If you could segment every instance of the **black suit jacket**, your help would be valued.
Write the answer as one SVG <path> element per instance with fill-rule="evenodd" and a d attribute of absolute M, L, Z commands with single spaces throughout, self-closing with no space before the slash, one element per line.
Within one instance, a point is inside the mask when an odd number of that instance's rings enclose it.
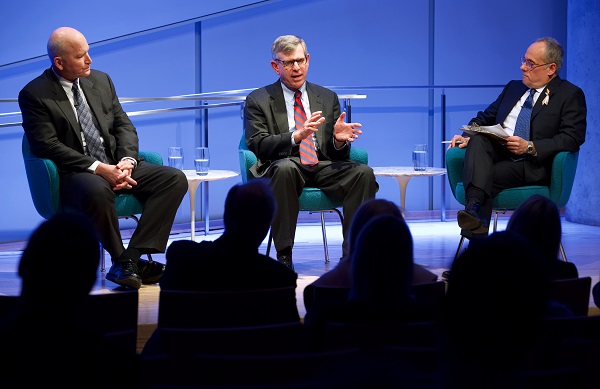
<path fill-rule="evenodd" d="M 61 171 L 85 171 L 96 159 L 85 155 L 81 135 L 81 129 L 72 105 L 54 72 L 49 68 L 26 85 L 19 93 L 19 104 L 22 113 L 24 129 L 32 151 L 36 156 L 53 160 Z M 108 158 L 114 163 L 125 157 L 131 157 L 138 160 L 138 140 L 137 131 L 120 105 L 113 83 L 108 74 L 97 70 L 91 70 L 91 75 L 79 79 L 80 86 L 93 113 L 95 123 L 102 136 Z"/>
<path fill-rule="evenodd" d="M 281 83 L 279 79 L 274 83 L 255 90 L 246 97 L 244 121 L 246 141 L 249 150 L 255 153 L 259 161 L 250 170 L 256 177 L 264 175 L 273 160 L 290 157 L 299 158 L 299 146 L 293 146 L 291 139 L 292 134 L 288 123 L 287 112 Z M 316 139 L 319 146 L 319 160 L 349 160 L 350 144 L 336 151 L 333 143 L 333 128 L 340 115 L 340 108 L 339 99 L 336 93 L 328 89 L 318 85 L 306 82 L 306 88 L 312 112 L 321 111 L 325 121 L 316 133 Z"/>
<path fill-rule="evenodd" d="M 554 156 L 561 151 L 578 151 L 580 147 L 585 141 L 587 108 L 584 93 L 579 87 L 557 76 L 550 81 L 538 98 L 532 111 L 530 129 L 530 138 L 534 143 L 537 153 L 536 162 L 548 178 Z M 514 106 L 528 88 L 521 80 L 513 80 L 508 83 L 496 100 L 483 111 L 470 121 L 484 126 L 502 124 Z M 548 91 L 548 104 L 543 103 Z"/>

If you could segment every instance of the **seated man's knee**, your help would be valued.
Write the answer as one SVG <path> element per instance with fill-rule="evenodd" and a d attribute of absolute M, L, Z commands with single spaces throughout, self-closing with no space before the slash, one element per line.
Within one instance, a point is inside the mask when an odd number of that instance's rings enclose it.
<path fill-rule="evenodd" d="M 298 172 L 298 168 L 294 162 L 287 158 L 285 158 L 273 162 L 273 163 L 270 169 L 270 176 L 273 177 L 277 176 L 280 177 L 291 177 L 295 176 Z"/>

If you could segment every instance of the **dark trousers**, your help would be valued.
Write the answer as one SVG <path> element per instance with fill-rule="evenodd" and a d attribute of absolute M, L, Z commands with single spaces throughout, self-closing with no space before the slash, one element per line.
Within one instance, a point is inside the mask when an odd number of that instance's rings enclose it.
<path fill-rule="evenodd" d="M 514 161 L 518 156 L 509 152 L 504 145 L 487 136 L 478 134 L 471 137 L 465 154 L 463 173 L 463 182 L 466 193 L 467 202 L 473 187 L 478 188 L 486 194 L 481 208 L 482 216 L 486 217 L 489 226 L 491 218 L 493 198 L 504 189 L 529 185 L 548 185 L 549 176 L 546 170 L 538 164 L 534 157 L 528 156 L 519 161 Z"/>
<path fill-rule="evenodd" d="M 175 216 L 180 204 L 188 189 L 187 179 L 182 171 L 166 166 L 162 166 L 140 161 L 132 174 L 132 178 L 138 182 L 133 188 L 122 191 L 132 194 L 144 204 L 144 209 L 137 226 L 130 240 L 129 247 L 138 249 L 143 253 L 160 253 L 165 252 L 167 243 Z M 120 256 L 124 250 L 115 204 L 115 196 L 117 192 L 113 191 L 109 183 L 100 176 L 89 173 L 66 173 L 61 176 L 61 198 L 65 209 L 79 211 L 87 215 L 95 225 L 101 242 L 114 260 Z"/>
<path fill-rule="evenodd" d="M 346 240 L 352 218 L 358 208 L 364 201 L 375 197 L 378 187 L 373 171 L 369 166 L 351 161 L 320 161 L 317 165 L 311 166 L 303 165 L 297 156 L 275 160 L 269 168 L 266 175 L 270 180 L 277 204 L 277 210 L 272 225 L 272 234 L 275 247 L 278 252 L 287 248 L 293 248 L 299 209 L 299 197 L 305 186 L 318 187 L 331 199 L 342 201 L 344 221 L 342 226 L 344 239 L 343 250 L 345 256 L 348 250 Z"/>

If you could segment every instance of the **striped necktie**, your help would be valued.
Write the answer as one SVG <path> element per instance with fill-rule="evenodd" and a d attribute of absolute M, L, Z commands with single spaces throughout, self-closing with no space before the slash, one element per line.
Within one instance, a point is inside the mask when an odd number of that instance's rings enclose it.
<path fill-rule="evenodd" d="M 78 87 L 78 83 L 77 81 L 73 83 L 72 89 L 76 111 L 81 129 L 83 131 L 85 140 L 85 145 L 90 156 L 94 157 L 95 159 L 104 163 L 109 163 L 108 159 L 105 152 L 99 132 L 95 126 L 90 112 L 82 97 Z"/>
<path fill-rule="evenodd" d="M 318 163 L 318 157 L 316 151 L 315 144 L 313 138 L 312 134 L 301 141 L 299 150 L 301 162 L 304 164 L 312 166 Z M 301 100 L 301 93 L 298 89 L 294 95 L 295 100 L 294 107 L 294 113 L 295 125 L 296 129 L 301 129 L 303 125 L 307 118 Z"/>

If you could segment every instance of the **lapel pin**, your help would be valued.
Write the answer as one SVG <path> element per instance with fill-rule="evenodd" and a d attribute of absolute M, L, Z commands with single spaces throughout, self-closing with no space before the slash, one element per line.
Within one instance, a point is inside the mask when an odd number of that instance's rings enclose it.
<path fill-rule="evenodd" d="M 542 105 L 548 105 L 549 103 L 549 99 L 550 91 L 547 87 L 545 91 L 546 96 L 544 98 L 542 102 Z"/>

